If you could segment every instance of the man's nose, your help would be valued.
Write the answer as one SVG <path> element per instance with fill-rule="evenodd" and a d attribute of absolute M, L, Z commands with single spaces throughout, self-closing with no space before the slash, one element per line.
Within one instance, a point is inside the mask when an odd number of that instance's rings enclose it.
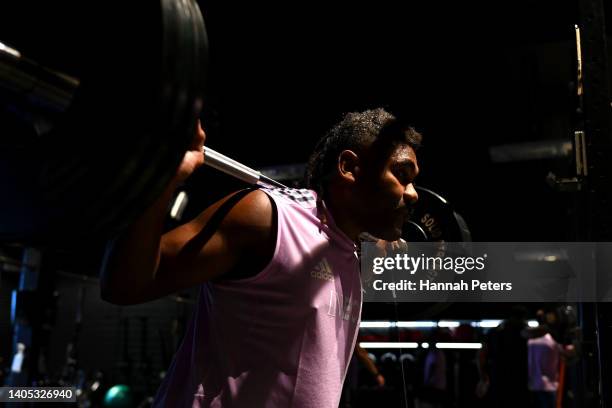
<path fill-rule="evenodd" d="M 418 200 L 418 194 L 414 187 L 415 186 L 411 183 L 406 186 L 404 193 L 404 202 L 407 204 L 413 204 L 417 202 Z"/>

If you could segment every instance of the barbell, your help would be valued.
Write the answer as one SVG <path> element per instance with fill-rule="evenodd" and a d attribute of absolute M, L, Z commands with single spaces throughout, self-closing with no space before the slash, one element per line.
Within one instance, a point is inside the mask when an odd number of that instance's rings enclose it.
<path fill-rule="evenodd" d="M 159 196 L 173 175 L 192 139 L 202 104 L 207 64 L 208 43 L 203 19 L 195 0 L 159 0 L 155 1 L 106 2 L 99 8 L 85 2 L 59 1 L 49 7 L 47 21 L 59 21 L 66 25 L 74 21 L 85 22 L 75 31 L 84 47 L 80 48 L 52 36 L 57 30 L 69 30 L 60 23 L 46 27 L 51 38 L 38 37 L 38 48 L 27 42 L 32 36 L 33 10 L 22 9 L 23 15 L 15 17 L 21 25 L 7 36 L 13 42 L 0 44 L 0 102 L 3 108 L 0 160 L 0 188 L 2 192 L 0 207 L 0 241 L 47 242 L 54 240 L 77 240 L 85 236 L 111 235 L 131 222 Z M 28 58 L 32 54 L 41 55 L 39 60 Z M 34 6 L 40 13 L 41 3 Z"/>
<path fill-rule="evenodd" d="M 441 195 L 429 189 L 419 186 L 414 186 L 420 199 L 410 207 L 409 215 L 402 228 L 402 238 L 409 242 L 471 242 L 471 231 L 462 216 L 454 210 L 453 206 Z M 203 147 L 206 159 L 205 164 L 225 173 L 248 184 L 285 188 L 287 186 L 265 175 L 266 171 L 282 176 L 283 171 L 269 168 L 265 171 L 259 171 L 244 165 L 207 147 Z M 299 165 L 300 170 L 293 173 L 304 174 L 305 165 Z M 296 166 L 291 166 L 293 171 Z"/>
<path fill-rule="evenodd" d="M 86 46 L 77 57 L 75 48 L 61 49 L 64 42 L 54 38 L 35 49 L 25 44 L 24 56 L 19 49 L 20 35 L 10 37 L 17 45 L 0 43 L 0 102 L 2 118 L 0 144 L 0 186 L 3 196 L 0 206 L 0 241 L 39 243 L 80 240 L 85 237 L 111 236 L 131 222 L 149 206 L 168 184 L 193 138 L 197 118 L 202 107 L 207 64 L 208 44 L 203 18 L 195 0 L 159 0 L 155 2 L 107 2 L 101 9 L 91 10 L 83 3 L 67 1 L 52 4 L 45 21 L 73 15 L 77 11 L 86 25 L 77 30 Z M 417 187 L 420 198 L 404 228 L 404 238 L 413 241 L 469 241 L 469 231 L 462 219 L 442 197 L 430 190 Z M 206 164 L 248 183 L 284 187 L 281 183 L 205 146 Z M 41 60 L 29 58 L 29 54 L 40 55 Z"/>

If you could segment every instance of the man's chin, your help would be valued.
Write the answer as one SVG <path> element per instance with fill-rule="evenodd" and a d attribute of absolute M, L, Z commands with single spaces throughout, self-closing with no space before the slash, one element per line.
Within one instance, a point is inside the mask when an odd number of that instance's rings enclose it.
<path fill-rule="evenodd" d="M 374 223 L 368 223 L 371 225 L 366 225 L 366 231 L 379 239 L 392 242 L 401 238 L 402 236 L 404 221 L 404 217 L 398 217 L 394 216 L 392 217 L 386 216 L 388 217 L 370 217 L 368 221 L 375 220 L 379 221 Z"/>

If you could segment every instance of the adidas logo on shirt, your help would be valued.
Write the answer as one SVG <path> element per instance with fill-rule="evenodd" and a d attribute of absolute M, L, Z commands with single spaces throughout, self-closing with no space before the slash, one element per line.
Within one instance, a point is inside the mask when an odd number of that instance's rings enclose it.
<path fill-rule="evenodd" d="M 315 268 L 311 272 L 311 277 L 317 279 L 330 281 L 334 281 L 333 273 L 326 258 L 323 258 Z"/>

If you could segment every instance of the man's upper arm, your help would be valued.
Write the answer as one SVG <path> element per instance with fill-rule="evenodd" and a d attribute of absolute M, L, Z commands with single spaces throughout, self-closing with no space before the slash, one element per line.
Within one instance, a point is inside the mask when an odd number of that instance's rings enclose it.
<path fill-rule="evenodd" d="M 223 277 L 244 259 L 250 257 L 249 265 L 263 265 L 273 256 L 276 236 L 273 204 L 267 194 L 259 190 L 243 190 L 226 197 L 209 207 L 195 219 L 163 235 L 161 242 L 161 257 L 150 296 L 158 297 L 201 284 L 206 281 Z"/>

